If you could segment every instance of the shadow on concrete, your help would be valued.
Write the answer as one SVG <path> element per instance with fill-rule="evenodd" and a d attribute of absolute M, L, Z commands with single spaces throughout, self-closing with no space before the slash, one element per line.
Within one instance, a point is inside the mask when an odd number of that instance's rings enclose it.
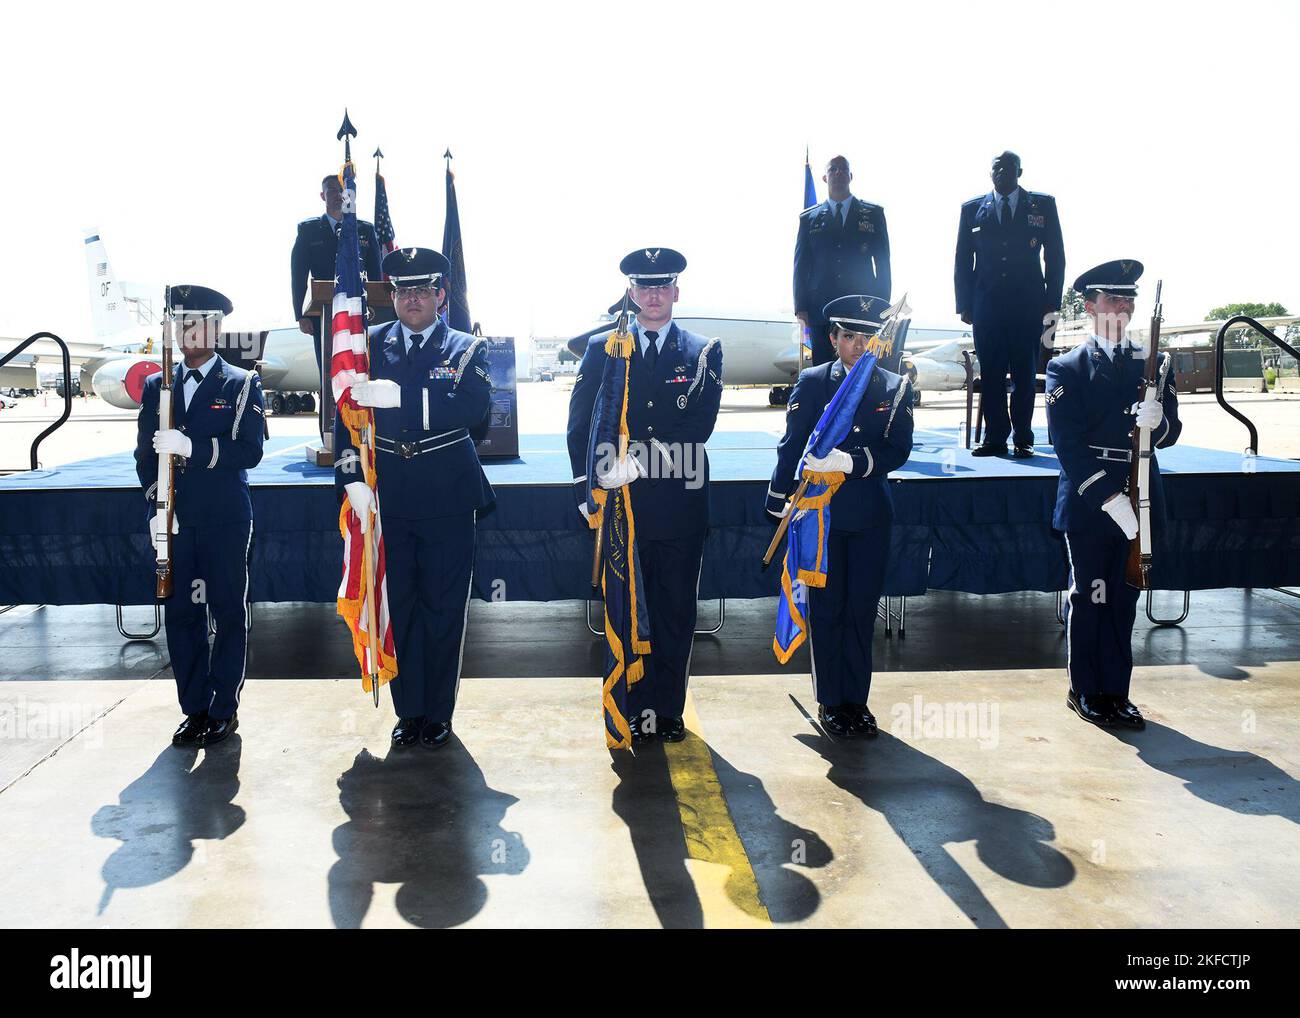
<path fill-rule="evenodd" d="M 117 888 L 138 888 L 161 882 L 179 873 L 193 858 L 195 840 L 222 840 L 241 827 L 247 817 L 243 808 L 232 803 L 239 789 L 239 770 L 242 751 L 241 737 L 237 733 L 210 750 L 167 746 L 146 772 L 121 791 L 118 803 L 101 807 L 90 821 L 93 835 L 123 842 L 103 864 L 102 875 L 105 886 L 96 913 L 103 914 Z"/>
<path fill-rule="evenodd" d="M 1230 750 L 1197 741 L 1176 730 L 1148 719 L 1146 729 L 1141 732 L 1107 730 L 1114 737 L 1135 749 L 1140 760 L 1151 767 L 1182 780 L 1186 789 L 1199 799 L 1243 815 L 1278 816 L 1300 825 L 1300 783 L 1270 761 L 1251 752 Z"/>
<path fill-rule="evenodd" d="M 333 845 L 338 857 L 328 876 L 329 903 L 335 927 L 359 929 L 371 904 L 375 883 L 399 883 L 395 906 L 406 921 L 418 927 L 436 928 L 460 925 L 480 913 L 489 895 L 481 876 L 497 874 L 519 875 L 531 860 L 521 835 L 500 826 L 517 797 L 489 788 L 480 768 L 458 737 L 437 752 L 421 748 L 391 749 L 383 760 L 363 749 L 338 781 L 340 804 L 350 819 L 333 831 Z"/>
<path fill-rule="evenodd" d="M 644 886 L 663 929 L 703 928 L 704 914 L 687 861 L 688 857 L 708 862 L 709 840 L 697 838 L 694 854 L 688 851 L 678 794 L 674 788 L 663 743 L 651 742 L 632 753 L 611 752 L 611 767 L 620 779 L 612 798 L 612 810 L 627 824 Z M 786 923 L 806 919 L 820 906 L 820 894 L 811 880 L 790 866 L 823 867 L 833 856 L 821 835 L 783 819 L 758 777 L 737 770 L 704 743 L 700 748 L 709 753 L 731 817 L 751 866 L 762 903 L 773 922 Z M 729 878 L 724 890 L 739 909 L 749 911 L 742 886 Z M 699 742 L 699 737 L 690 731 L 686 739 Z"/>
<path fill-rule="evenodd" d="M 844 742 L 831 739 L 818 729 L 817 734 L 799 734 L 794 737 L 830 763 L 829 780 L 881 814 L 935 882 L 977 928 L 1008 928 L 1004 920 L 971 877 L 948 851 L 945 846 L 974 840 L 980 861 L 1003 878 L 1031 888 L 1060 888 L 1074 880 L 1075 868 L 1070 859 L 1048 843 L 1056 836 L 1052 823 L 1035 814 L 987 801 L 965 775 L 883 731 L 876 740 Z M 872 925 L 872 916 L 863 916 L 864 925 Z"/>

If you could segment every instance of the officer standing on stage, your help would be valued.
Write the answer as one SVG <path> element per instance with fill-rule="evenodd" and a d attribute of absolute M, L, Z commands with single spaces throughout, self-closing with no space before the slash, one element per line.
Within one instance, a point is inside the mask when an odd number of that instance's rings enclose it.
<path fill-rule="evenodd" d="M 1064 533 L 1071 569 L 1067 624 L 1067 667 L 1070 683 L 1067 705 L 1084 720 L 1103 727 L 1144 728 L 1146 723 L 1129 698 L 1132 661 L 1131 637 L 1139 592 L 1124 580 L 1130 540 L 1138 535 L 1138 521 L 1127 491 L 1134 426 L 1151 428 L 1152 450 L 1175 444 L 1181 431 L 1172 361 L 1167 353 L 1158 354 L 1157 399 L 1137 401 L 1144 372 L 1145 350 L 1125 336 L 1144 266 L 1134 259 L 1100 264 L 1077 278 L 1073 288 L 1084 295 L 1086 311 L 1093 321 L 1093 333 L 1086 342 L 1048 363 L 1046 388 L 1049 431 L 1061 468 L 1053 525 Z M 1151 468 L 1153 525 L 1163 522 L 1164 496 L 1153 450 Z"/>
<path fill-rule="evenodd" d="M 645 660 L 645 676 L 628 690 L 628 714 L 634 741 L 657 736 L 671 743 L 684 739 L 683 718 L 697 608 L 698 585 L 709 518 L 709 470 L 704 445 L 713 432 L 722 395 L 722 343 L 682 329 L 671 317 L 679 294 L 676 280 L 687 264 L 682 254 L 664 247 L 635 250 L 621 261 L 620 270 L 629 280 L 631 298 L 640 309 L 631 328 L 636 341 L 630 363 L 626 410 L 631 442 L 629 457 L 611 465 L 611 473 L 596 479 L 602 488 L 612 489 L 629 483 L 650 626 L 652 652 Z M 587 456 L 593 410 L 603 375 L 607 332 L 591 338 L 576 379 L 569 406 L 568 445 L 579 508 L 585 513 Z"/>
<path fill-rule="evenodd" d="M 476 515 L 494 504 L 494 494 L 480 464 L 470 433 L 488 414 L 491 389 L 486 340 L 448 328 L 436 312 L 447 296 L 443 282 L 450 266 L 444 255 L 432 249 L 404 248 L 388 253 L 382 265 L 393 287 L 397 320 L 369 329 L 370 381 L 354 384 L 351 395 L 361 406 L 374 408 L 376 425 L 376 474 L 387 569 L 388 598 L 398 673 L 390 684 L 398 721 L 392 732 L 392 745 L 438 748 L 449 742 L 459 681 L 475 551 Z M 345 496 L 366 527 L 374 495 L 364 481 L 358 453 L 341 418 L 335 418 L 336 486 Z"/>
<path fill-rule="evenodd" d="M 323 178 L 320 196 L 327 209 L 318 217 L 299 222 L 291 256 L 291 275 L 293 302 L 293 316 L 302 332 L 313 336 L 318 367 L 322 361 L 318 317 L 305 315 L 305 301 L 308 291 L 308 277 L 317 280 L 334 280 L 337 240 L 341 228 L 343 193 L 340 175 L 332 174 Z M 358 220 L 357 224 L 363 272 L 369 280 L 381 280 L 380 245 L 372 223 Z"/>
<path fill-rule="evenodd" d="M 1018 185 L 1022 170 L 1019 156 L 1007 150 L 992 160 L 993 192 L 967 201 L 961 208 L 955 260 L 956 311 L 964 323 L 973 326 L 974 343 L 979 361 L 983 414 L 987 426 L 984 442 L 971 453 L 976 456 L 1005 455 L 1009 436 L 1014 440 L 1013 456 L 1024 459 L 1033 456 L 1032 418 L 1040 351 L 1051 335 L 1059 311 L 1064 278 L 1065 254 L 1055 199 L 1050 195 L 1026 191 Z M 1013 386 L 1008 417 L 1006 383 L 1009 371 Z"/>
<path fill-rule="evenodd" d="M 907 462 L 913 445 L 913 411 L 910 379 L 897 374 L 903 352 L 901 344 L 879 356 L 846 439 L 824 459 L 810 456 L 806 465 L 816 471 L 843 472 L 846 480 L 831 498 L 826 587 L 806 586 L 812 679 L 820 723 L 828 734 L 847 738 L 876 737 L 878 723 L 867 706 L 872 674 L 872 638 L 888 560 L 894 511 L 887 475 Z M 861 358 L 871 337 L 880 332 L 889 301 L 869 295 L 847 295 L 827 303 L 822 313 L 829 323 L 837 360 L 802 371 L 787 403 L 786 432 L 777 449 L 777 459 L 764 510 L 776 522 L 789 511 L 789 497 L 800 484 L 796 472 L 813 429 L 851 367 Z"/>
<path fill-rule="evenodd" d="M 176 319 L 183 362 L 173 377 L 173 428 L 159 430 L 160 373 L 151 376 L 143 386 L 135 455 L 137 473 L 152 515 L 158 479 L 158 454 L 175 455 L 172 557 L 173 593 L 165 602 L 166 640 L 184 717 L 173 737 L 173 745 L 215 745 L 238 729 L 237 710 L 245 674 L 248 558 L 252 534 L 252 506 L 246 472 L 263 458 L 264 406 L 258 375 L 229 363 L 216 353 L 223 317 L 232 311 L 231 301 L 218 292 L 202 286 L 180 285 L 169 288 L 170 310 Z M 164 512 L 152 520 L 154 534 L 166 525 Z M 217 630 L 209 650 L 208 614 Z"/>
<path fill-rule="evenodd" d="M 847 158 L 839 154 L 828 162 L 823 180 L 828 185 L 828 200 L 801 213 L 794 257 L 794 303 L 796 316 L 810 331 L 813 365 L 833 362 L 835 356 L 829 336 L 830 327 L 822 313 L 825 303 L 845 293 L 871 293 L 888 299 L 892 291 L 889 240 L 883 207 L 855 198 L 850 192 L 851 173 Z"/>

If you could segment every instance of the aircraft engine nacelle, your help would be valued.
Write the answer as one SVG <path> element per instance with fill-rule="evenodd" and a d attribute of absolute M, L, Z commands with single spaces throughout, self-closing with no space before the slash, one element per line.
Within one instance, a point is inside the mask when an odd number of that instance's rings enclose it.
<path fill-rule="evenodd" d="M 111 405 L 121 409 L 139 409 L 145 381 L 153 375 L 161 373 L 161 365 L 156 361 L 142 358 L 121 358 L 109 361 L 95 371 L 92 379 L 93 391 Z"/>

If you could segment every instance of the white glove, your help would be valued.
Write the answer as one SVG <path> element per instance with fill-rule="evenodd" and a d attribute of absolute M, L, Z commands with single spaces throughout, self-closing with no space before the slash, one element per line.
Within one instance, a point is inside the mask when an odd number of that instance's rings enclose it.
<path fill-rule="evenodd" d="M 639 461 L 634 457 L 623 457 L 616 462 L 612 470 L 607 474 L 602 474 L 597 477 L 601 487 L 607 490 L 621 487 L 630 483 L 645 475 Z"/>
<path fill-rule="evenodd" d="M 808 456 L 805 461 L 805 467 L 818 472 L 842 472 L 846 474 L 853 470 L 853 459 L 849 453 L 838 449 L 832 449 L 825 457 L 821 458 L 813 456 Z"/>
<path fill-rule="evenodd" d="M 789 515 L 793 504 L 792 501 L 787 500 L 784 504 L 779 512 L 765 509 L 766 514 L 775 521 L 779 521 Z"/>
<path fill-rule="evenodd" d="M 590 523 L 591 515 L 586 503 L 584 502 L 579 504 L 578 509 L 583 518 L 586 522 Z"/>
<path fill-rule="evenodd" d="M 373 492 L 365 482 L 352 482 L 345 485 L 345 491 L 352 510 L 358 518 L 360 525 L 360 530 L 363 535 L 367 533 L 370 527 L 370 514 L 374 500 Z"/>
<path fill-rule="evenodd" d="M 156 431 L 152 442 L 154 451 L 160 454 L 165 453 L 188 458 L 192 451 L 192 443 L 190 438 L 179 430 L 170 429 Z"/>
<path fill-rule="evenodd" d="M 1127 496 L 1121 493 L 1114 496 L 1102 505 L 1102 509 L 1108 514 L 1129 540 L 1137 537 L 1139 530 L 1139 524 L 1131 503 Z"/>
<path fill-rule="evenodd" d="M 153 532 L 156 537 L 166 532 L 166 513 L 160 509 L 155 515 L 153 527 Z M 171 534 L 179 534 L 179 521 L 174 511 L 172 515 Z"/>
<path fill-rule="evenodd" d="M 1136 422 L 1139 427 L 1146 429 L 1153 429 L 1159 426 L 1165 417 L 1162 404 L 1158 399 L 1146 399 L 1137 404 Z"/>
<path fill-rule="evenodd" d="M 388 378 L 354 383 L 351 389 L 353 399 L 362 406 L 374 408 L 393 408 L 401 406 L 401 386 Z"/>

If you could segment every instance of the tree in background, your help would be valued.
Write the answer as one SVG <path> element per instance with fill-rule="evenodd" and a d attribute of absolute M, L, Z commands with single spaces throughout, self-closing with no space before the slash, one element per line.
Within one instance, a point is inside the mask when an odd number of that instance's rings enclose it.
<path fill-rule="evenodd" d="M 1064 291 L 1061 307 L 1061 322 L 1071 322 L 1081 320 L 1086 317 L 1083 294 L 1067 286 Z"/>
<path fill-rule="evenodd" d="M 1287 316 L 1291 313 L 1281 304 L 1277 302 L 1268 303 L 1235 303 L 1211 309 L 1206 316 L 1206 321 L 1224 321 L 1238 315 L 1245 315 L 1257 319 L 1270 317 Z M 1225 348 L 1256 348 L 1273 350 L 1273 345 L 1253 330 L 1242 327 L 1231 330 L 1225 337 Z M 1288 326 L 1282 337 L 1290 342 L 1296 331 L 1295 326 Z"/>

